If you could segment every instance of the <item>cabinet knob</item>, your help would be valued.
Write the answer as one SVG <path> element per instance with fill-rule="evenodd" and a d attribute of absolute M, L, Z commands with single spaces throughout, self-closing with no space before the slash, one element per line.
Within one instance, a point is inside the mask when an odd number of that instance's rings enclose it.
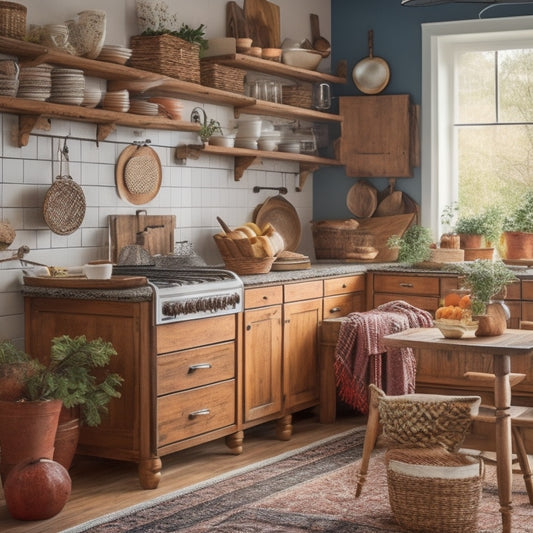
<path fill-rule="evenodd" d="M 412 283 L 408 283 L 404 282 L 399 284 L 401 287 L 408 288 L 412 288 L 414 285 Z"/>
<path fill-rule="evenodd" d="M 330 313 L 337 313 L 341 311 L 341 307 L 335 307 L 330 309 Z"/>
<path fill-rule="evenodd" d="M 265 295 L 261 298 L 266 301 L 267 299 L 268 301 L 268 296 Z"/>
<path fill-rule="evenodd" d="M 344 282 L 342 285 L 342 288 L 347 288 L 347 286 Z"/>
<path fill-rule="evenodd" d="M 251 330 L 252 326 L 248 324 L 246 327 L 246 330 L 249 331 Z"/>

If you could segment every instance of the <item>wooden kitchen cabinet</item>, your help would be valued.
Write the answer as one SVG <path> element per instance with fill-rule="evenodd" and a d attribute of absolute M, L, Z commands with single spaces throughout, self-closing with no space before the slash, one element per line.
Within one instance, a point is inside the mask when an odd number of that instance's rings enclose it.
<path fill-rule="evenodd" d="M 86 335 L 88 339 L 101 338 L 112 343 L 118 355 L 111 358 L 109 370 L 124 377 L 120 398 L 111 400 L 108 413 L 98 427 L 82 427 L 77 453 L 138 463 L 140 485 L 146 489 L 156 489 L 161 477 L 161 456 L 224 436 L 232 453 L 237 454 L 242 451 L 242 433 L 240 429 L 239 392 L 237 385 L 241 371 L 240 354 L 236 339 L 242 321 L 239 314 L 220 316 L 174 323 L 153 327 L 153 306 L 151 301 L 127 302 L 25 296 L 25 344 L 27 352 L 44 360 L 49 357 L 51 338 L 61 335 Z"/>
<path fill-rule="evenodd" d="M 324 280 L 323 319 L 330 319 L 345 316 L 351 312 L 365 310 L 365 274 L 358 275 L 333 278 L 328 278 Z"/>
<path fill-rule="evenodd" d="M 350 96 L 340 97 L 339 111 L 342 118 L 340 145 L 340 159 L 346 168 L 346 175 L 354 177 L 412 177 L 412 168 L 419 165 L 418 107 L 411 104 L 409 95 L 402 94 L 398 95 Z"/>
<path fill-rule="evenodd" d="M 243 417 L 244 427 L 249 427 L 258 423 L 281 417 L 283 404 L 282 375 L 282 303 L 283 299 L 282 286 L 245 289 L 245 295 L 243 327 Z"/>

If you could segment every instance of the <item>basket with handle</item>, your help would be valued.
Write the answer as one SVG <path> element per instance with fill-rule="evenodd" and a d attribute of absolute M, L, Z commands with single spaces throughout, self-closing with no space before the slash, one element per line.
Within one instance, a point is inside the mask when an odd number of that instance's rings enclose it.
<path fill-rule="evenodd" d="M 26 33 L 26 22 L 27 8 L 23 5 L 14 2 L 0 1 L 0 35 L 7 37 L 23 40 Z"/>

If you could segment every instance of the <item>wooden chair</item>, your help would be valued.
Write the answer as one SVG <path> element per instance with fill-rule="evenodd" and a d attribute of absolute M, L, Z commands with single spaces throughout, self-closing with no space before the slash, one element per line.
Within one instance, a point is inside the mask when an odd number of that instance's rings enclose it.
<path fill-rule="evenodd" d="M 513 450 L 515 454 L 523 476 L 530 504 L 533 505 L 533 484 L 531 468 L 524 440 L 524 429 L 533 429 L 533 408 L 522 406 L 511 406 L 510 414 L 513 443 Z M 496 410 L 493 406 L 481 404 L 477 415 L 473 417 L 472 430 L 465 440 L 464 447 L 491 452 L 495 451 L 495 442 L 491 437 L 494 433 L 493 425 L 496 421 Z M 463 375 L 468 379 L 491 388 L 494 387 L 495 376 L 489 373 L 467 372 Z M 511 373 L 509 376 L 511 387 L 525 380 L 526 374 Z"/>

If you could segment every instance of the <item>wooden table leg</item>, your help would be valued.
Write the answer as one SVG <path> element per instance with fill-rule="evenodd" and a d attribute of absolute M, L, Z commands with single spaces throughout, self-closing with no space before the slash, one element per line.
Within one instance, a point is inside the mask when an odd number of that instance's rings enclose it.
<path fill-rule="evenodd" d="M 496 413 L 496 447 L 498 492 L 502 517 L 503 533 L 511 533 L 512 503 L 512 438 L 510 413 L 511 397 L 511 391 L 509 379 L 510 365 L 510 356 L 496 355 L 493 358 L 495 378 L 494 388 Z"/>

